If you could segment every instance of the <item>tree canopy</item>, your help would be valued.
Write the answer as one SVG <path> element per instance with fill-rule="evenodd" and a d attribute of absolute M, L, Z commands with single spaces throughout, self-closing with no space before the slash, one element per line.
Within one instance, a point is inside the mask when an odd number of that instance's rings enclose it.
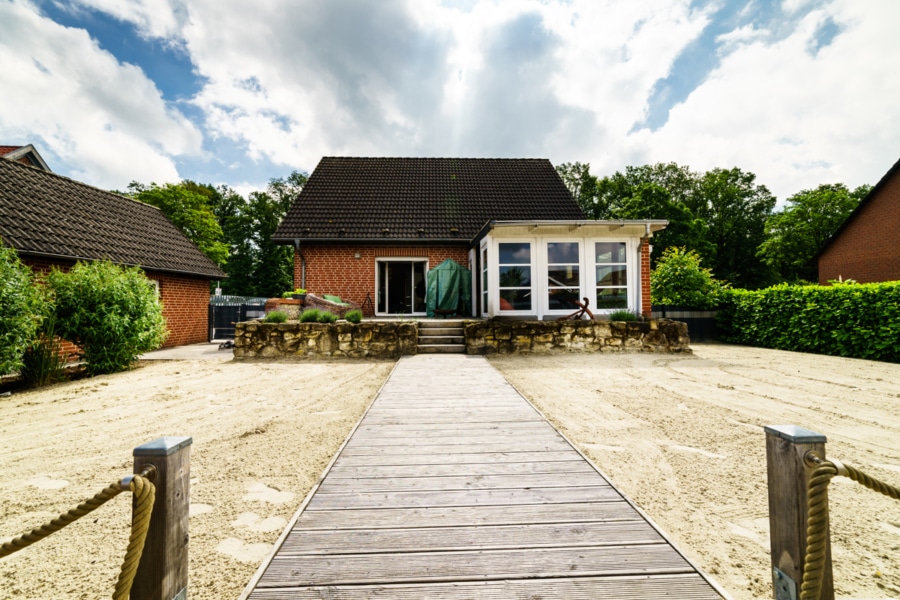
<path fill-rule="evenodd" d="M 870 191 L 872 186 L 865 185 L 851 191 L 843 184 L 823 184 L 812 190 L 804 190 L 788 198 L 785 207 L 768 218 L 765 225 L 765 239 L 759 246 L 758 255 L 763 262 L 778 272 L 782 280 L 790 282 L 817 280 L 817 268 L 811 262 L 813 258 Z"/>

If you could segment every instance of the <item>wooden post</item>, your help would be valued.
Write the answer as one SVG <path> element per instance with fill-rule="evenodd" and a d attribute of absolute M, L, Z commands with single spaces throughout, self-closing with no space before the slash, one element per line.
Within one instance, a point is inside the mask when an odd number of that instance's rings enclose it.
<path fill-rule="evenodd" d="M 813 469 L 805 464 L 804 455 L 811 450 L 824 459 L 826 436 L 795 426 L 765 426 L 766 437 L 771 555 L 773 571 L 774 596 L 776 600 L 797 600 L 800 594 L 806 545 L 808 518 L 807 483 Z M 827 533 L 825 565 L 820 600 L 834 600 L 830 542 L 830 533 Z"/>
<path fill-rule="evenodd" d="M 139 473 L 147 464 L 154 465 L 157 473 L 155 478 L 156 496 L 151 518 L 150 527 L 130 596 L 131 600 L 184 600 L 187 596 L 188 566 L 188 527 L 190 492 L 190 453 L 191 437 L 161 437 L 134 449 L 134 472 Z"/>

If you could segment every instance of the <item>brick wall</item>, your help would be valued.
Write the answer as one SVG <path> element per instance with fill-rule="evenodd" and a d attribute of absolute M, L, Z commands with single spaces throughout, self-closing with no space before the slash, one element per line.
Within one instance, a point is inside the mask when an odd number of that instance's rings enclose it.
<path fill-rule="evenodd" d="M 650 284 L 651 271 L 650 262 L 650 247 L 649 240 L 645 240 L 641 245 L 641 263 L 640 270 L 641 292 L 641 314 L 646 317 L 650 317 L 652 312 L 652 308 Z"/>
<path fill-rule="evenodd" d="M 867 203 L 818 259 L 819 283 L 825 285 L 831 279 L 853 279 L 862 283 L 900 280 L 900 259 L 897 252 L 900 247 L 900 171 L 886 181 Z"/>
<path fill-rule="evenodd" d="M 301 248 L 306 260 L 306 290 L 317 295 L 332 294 L 359 304 L 364 305 L 368 293 L 373 305 L 376 299 L 375 289 L 376 279 L 376 258 L 394 258 L 403 257 L 428 259 L 428 269 L 434 268 L 449 257 L 468 269 L 468 250 L 464 247 L 440 246 L 433 247 L 421 246 L 402 247 L 390 246 L 311 246 Z M 295 251 L 294 260 L 294 287 L 301 287 L 301 263 L 299 254 Z M 374 310 L 369 306 L 365 306 L 366 316 L 374 316 Z M 354 258 L 358 252 L 360 258 Z"/>
<path fill-rule="evenodd" d="M 163 347 L 167 347 L 206 342 L 208 338 L 208 324 L 209 284 L 207 280 L 188 276 L 149 271 L 145 273 L 148 278 L 159 282 L 160 297 L 163 304 L 163 315 L 166 320 L 169 335 Z M 23 258 L 22 262 L 27 265 L 37 274 L 47 274 L 53 265 L 67 272 L 75 262 L 57 262 L 41 259 Z M 64 352 L 75 355 L 78 347 L 66 341 L 63 348 Z"/>

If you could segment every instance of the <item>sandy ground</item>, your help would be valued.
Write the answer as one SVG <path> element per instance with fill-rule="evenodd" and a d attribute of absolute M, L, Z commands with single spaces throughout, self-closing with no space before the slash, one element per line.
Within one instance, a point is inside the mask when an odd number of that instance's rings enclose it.
<path fill-rule="evenodd" d="M 393 362 L 231 362 L 226 353 L 206 347 L 198 361 L 197 350 L 166 351 L 137 370 L 0 398 L 0 539 L 7 539 L 59 514 L 131 471 L 133 447 L 162 435 L 191 435 L 194 440 L 191 459 L 190 598 L 198 599 L 236 598 L 390 372 Z M 579 355 L 495 358 L 491 361 L 676 542 L 737 599 L 770 598 L 764 424 L 799 424 L 829 436 L 829 453 L 886 481 L 900 485 L 900 366 L 740 347 L 697 345 L 693 355 Z M 49 539 L 0 561 L 0 598 L 94 598 L 110 596 L 127 541 L 130 505 L 122 496 Z M 838 480 L 830 489 L 836 586 L 838 598 L 900 598 L 900 503 L 869 492 L 847 480 Z"/>
<path fill-rule="evenodd" d="M 317 362 L 269 363 L 221 362 L 231 354 L 212 350 L 206 360 L 152 362 L 126 373 L 83 380 L 0 398 L 0 540 L 4 541 L 53 518 L 131 472 L 133 447 L 164 435 L 192 435 L 189 597 L 196 600 L 236 599 L 390 372 L 394 362 Z M 0 599 L 89 599 L 111 597 L 130 533 L 131 502 L 122 494 L 88 516 L 31 547 L 0 560 Z"/>
<path fill-rule="evenodd" d="M 737 599 L 772 598 L 770 565 L 764 425 L 796 424 L 828 436 L 827 453 L 895 486 L 900 486 L 900 365 L 724 345 L 694 345 L 694 355 L 584 355 L 494 358 L 490 361 L 618 486 L 656 521 L 673 541 Z M 829 489 L 836 598 L 900 598 L 900 503 L 870 491 L 846 478 L 836 478 Z"/>

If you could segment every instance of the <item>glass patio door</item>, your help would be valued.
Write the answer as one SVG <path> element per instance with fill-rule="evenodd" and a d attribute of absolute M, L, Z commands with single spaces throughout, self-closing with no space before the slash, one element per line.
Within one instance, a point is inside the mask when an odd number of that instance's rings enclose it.
<path fill-rule="evenodd" d="M 377 298 L 376 313 L 383 315 L 426 314 L 426 292 L 425 277 L 427 260 L 390 260 L 378 259 L 377 263 Z"/>

